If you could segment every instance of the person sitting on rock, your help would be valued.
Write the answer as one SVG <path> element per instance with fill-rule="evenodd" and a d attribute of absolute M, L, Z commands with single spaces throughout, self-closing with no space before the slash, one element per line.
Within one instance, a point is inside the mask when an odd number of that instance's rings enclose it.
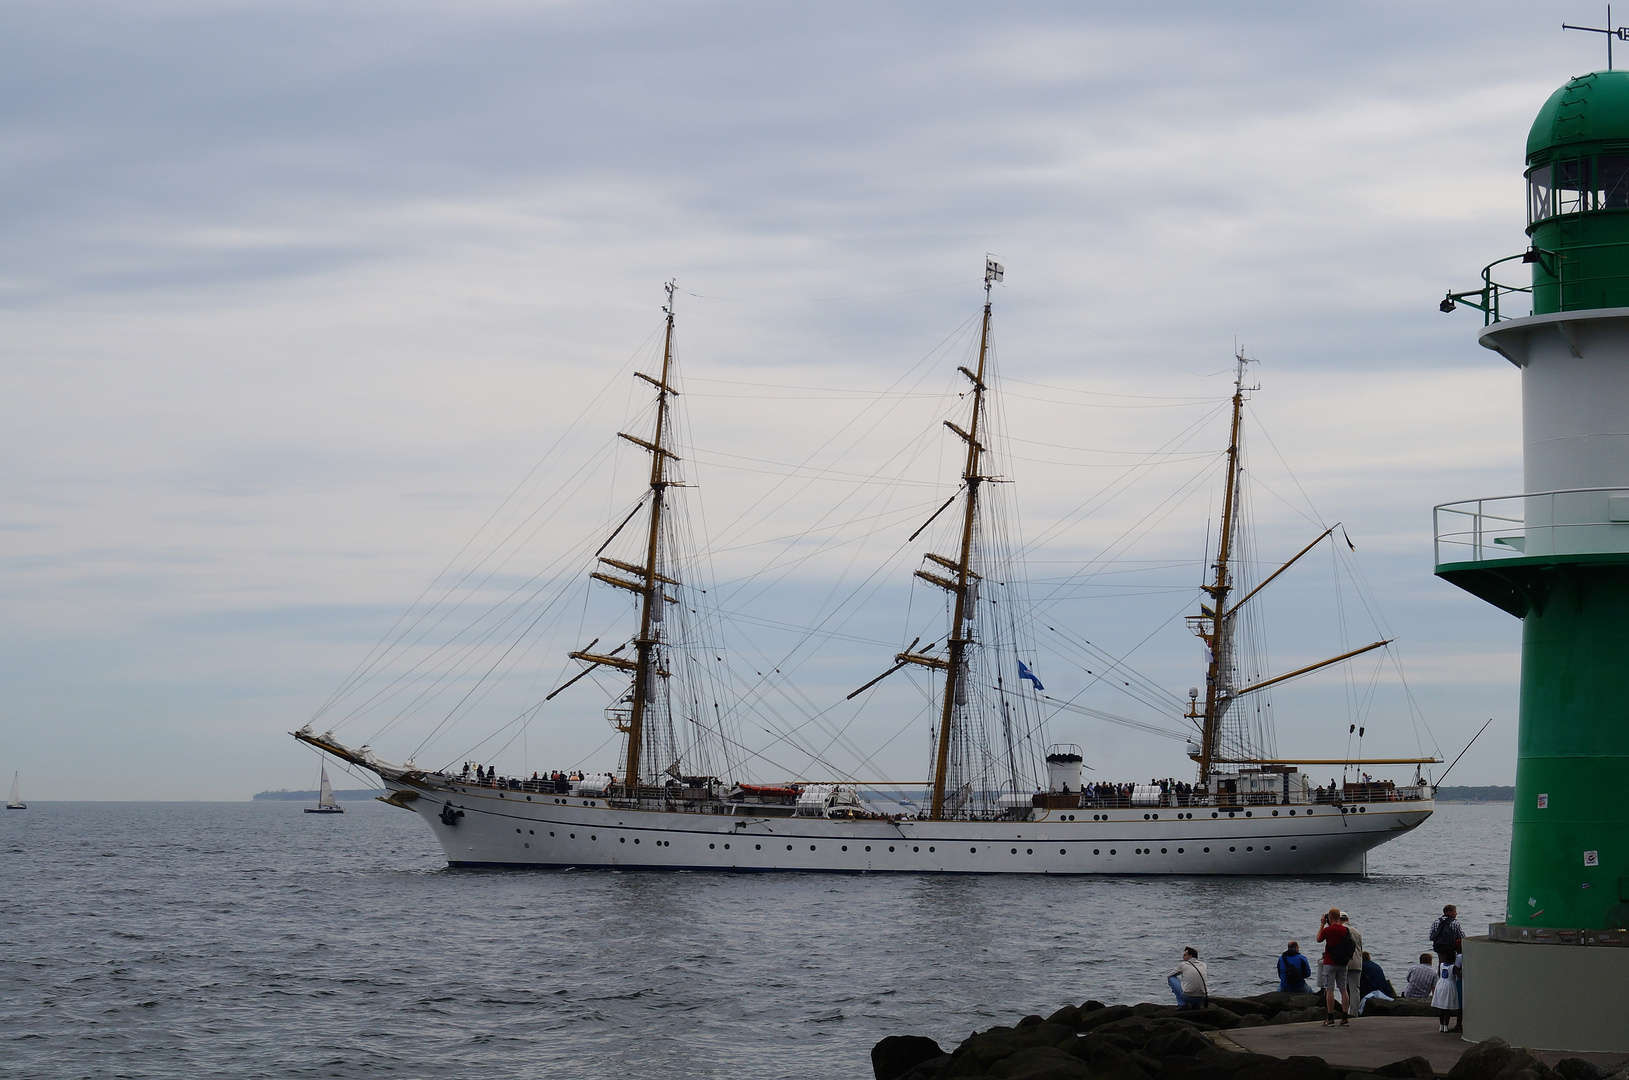
<path fill-rule="evenodd" d="M 1306 957 L 1300 952 L 1298 942 L 1290 941 L 1286 950 L 1278 959 L 1277 968 L 1280 982 L 1279 992 L 1304 994 L 1313 992 L 1306 981 L 1312 974 L 1310 964 Z"/>
<path fill-rule="evenodd" d="M 1199 961 L 1197 950 L 1188 946 L 1183 952 L 1183 959 L 1168 976 L 1168 982 L 1180 1009 L 1198 1008 L 1208 1004 L 1207 965 Z"/>
<path fill-rule="evenodd" d="M 1387 1001 L 1395 1000 L 1397 994 L 1381 968 L 1366 951 L 1361 953 L 1360 984 L 1360 999 L 1356 1014 L 1362 1015 L 1368 1002 L 1375 999 Z"/>
<path fill-rule="evenodd" d="M 1407 998 L 1429 1000 L 1435 988 L 1438 976 L 1430 953 L 1422 953 L 1419 957 L 1419 962 L 1409 968 L 1406 978 L 1406 985 L 1403 996 Z"/>

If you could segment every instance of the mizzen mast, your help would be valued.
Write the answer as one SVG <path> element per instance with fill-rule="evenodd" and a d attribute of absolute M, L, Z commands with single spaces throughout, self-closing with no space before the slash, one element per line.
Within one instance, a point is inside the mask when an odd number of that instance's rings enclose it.
<path fill-rule="evenodd" d="M 967 701 L 968 647 L 974 643 L 969 622 L 974 616 L 979 576 L 971 570 L 980 483 L 987 478 L 981 474 L 981 437 L 992 309 L 990 294 L 992 283 L 1004 277 L 1001 265 L 987 258 L 985 276 L 986 302 L 983 309 L 977 371 L 959 368 L 972 384 L 973 404 L 967 430 L 947 420 L 944 424 L 968 445 L 963 475 L 966 497 L 958 554 L 954 560 L 931 553 L 925 557 L 951 575 L 918 569 L 916 576 L 949 592 L 954 597 L 953 614 L 945 659 L 906 652 L 895 659 L 946 672 L 937 739 L 930 814 L 932 821 L 945 818 L 951 743 L 957 731 L 957 709 Z"/>
<path fill-rule="evenodd" d="M 634 374 L 657 389 L 657 405 L 653 436 L 649 441 L 620 431 L 618 436 L 651 454 L 648 532 L 642 566 L 598 555 L 599 561 L 618 574 L 596 571 L 590 577 L 636 594 L 640 599 L 640 627 L 634 641 L 635 659 L 629 659 L 611 654 L 595 654 L 586 649 L 570 653 L 571 658 L 590 664 L 589 670 L 601 665 L 628 672 L 633 677 L 626 720 L 616 726 L 628 736 L 622 782 L 627 798 L 637 798 L 646 724 L 656 677 L 664 674 L 659 663 L 660 625 L 664 620 L 662 605 L 668 601 L 662 586 L 677 583 L 660 572 L 659 561 L 668 478 L 666 464 L 680 459 L 668 449 L 670 396 L 678 394 L 669 383 L 673 355 L 675 282 L 666 283 L 667 302 L 663 309 L 666 319 L 662 365 L 659 379 L 638 371 Z"/>

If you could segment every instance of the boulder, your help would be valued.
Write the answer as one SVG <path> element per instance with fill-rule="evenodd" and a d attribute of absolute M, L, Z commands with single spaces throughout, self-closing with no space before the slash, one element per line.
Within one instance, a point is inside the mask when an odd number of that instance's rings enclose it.
<path fill-rule="evenodd" d="M 941 1055 L 918 1064 L 910 1071 L 902 1076 L 898 1080 L 940 1080 L 954 1060 L 950 1055 Z"/>
<path fill-rule="evenodd" d="M 1257 1064 L 1233 1074 L 1233 1080 L 1341 1080 L 1340 1076 L 1321 1058 L 1307 1056 L 1293 1056 L 1282 1060 L 1274 1059 L 1269 1063 Z"/>
<path fill-rule="evenodd" d="M 1213 1004 L 1203 1008 L 1183 1011 L 1176 1014 L 1182 1019 L 1194 1024 L 1208 1026 L 1215 1029 L 1224 1029 L 1237 1026 L 1240 1018 L 1239 1014 L 1215 1004 L 1213 998 Z"/>
<path fill-rule="evenodd" d="M 1263 1026 L 1270 1022 L 1268 1016 L 1261 1014 L 1252 1014 L 1241 1017 L 1235 1027 L 1240 1028 L 1245 1028 Z"/>
<path fill-rule="evenodd" d="M 1082 1014 L 1076 1025 L 1076 1029 L 1081 1032 L 1091 1031 L 1101 1026 L 1124 1018 L 1133 1015 L 1132 1007 L 1121 1005 L 1106 1007 L 1088 1012 L 1083 1009 Z"/>
<path fill-rule="evenodd" d="M 1304 994 L 1283 992 L 1272 992 L 1255 996 L 1248 999 L 1259 1003 L 1275 1011 L 1286 1009 L 1304 1009 L 1316 1006 L 1321 1007 L 1323 1002 L 1323 995 L 1319 993 Z"/>
<path fill-rule="evenodd" d="M 1435 1074 L 1429 1060 L 1422 1056 L 1416 1055 L 1380 1067 L 1374 1070 L 1376 1075 L 1394 1080 L 1429 1080 Z"/>
<path fill-rule="evenodd" d="M 875 1080 L 894 1080 L 908 1073 L 921 1063 L 933 1058 L 944 1056 L 944 1052 L 935 1040 L 923 1036 L 906 1035 L 885 1037 L 872 1048 L 871 1058 Z"/>
<path fill-rule="evenodd" d="M 1516 1050 L 1499 1037 L 1493 1037 L 1476 1044 L 1465 1051 L 1449 1073 L 1450 1080 L 1492 1080 L 1515 1056 Z"/>
<path fill-rule="evenodd" d="M 1044 1022 L 1043 1018 L 1038 1015 L 1033 1014 L 1023 1017 L 1014 1027 L 1020 1029 L 1040 1024 Z"/>
<path fill-rule="evenodd" d="M 1073 1055 L 1053 1047 L 1040 1046 L 1022 1049 L 993 1063 L 983 1075 L 998 1080 L 1088 1080 L 1088 1063 Z"/>
<path fill-rule="evenodd" d="M 1206 1053 L 1190 1057 L 1179 1055 L 1165 1058 L 1159 1076 L 1159 1080 L 1225 1080 L 1247 1069 L 1275 1064 L 1279 1060 L 1268 1056 L 1249 1053 L 1230 1052 L 1214 1048 Z"/>
<path fill-rule="evenodd" d="M 1144 1045 L 1143 1049 L 1146 1054 L 1161 1061 L 1173 1056 L 1199 1056 L 1215 1049 L 1215 1044 L 1198 1031 L 1187 1025 L 1173 1025 L 1166 1030 L 1151 1037 Z M 1587 1080 L 1583 1078 L 1569 1077 L 1565 1080 Z"/>
<path fill-rule="evenodd" d="M 1223 1008 L 1240 1016 L 1251 1015 L 1258 1015 L 1267 1016 L 1277 1011 L 1279 1007 L 1267 1004 L 1261 1001 L 1249 998 L 1233 998 L 1212 996 L 1209 1000 L 1211 1005 Z"/>
<path fill-rule="evenodd" d="M 1374 1016 L 1437 1016 L 1437 1011 L 1424 999 L 1399 998 L 1389 1001 L 1384 1001 L 1377 999 L 1369 1001 L 1365 1006 L 1363 1015 L 1367 1017 Z"/>
<path fill-rule="evenodd" d="M 1316 1007 L 1303 1009 L 1286 1009 L 1278 1013 L 1268 1020 L 1267 1024 L 1274 1025 L 1297 1023 L 1320 1022 L 1326 1018 L 1324 1007 L 1320 1005 Z"/>
<path fill-rule="evenodd" d="M 1610 1074 L 1607 1070 L 1582 1059 L 1574 1057 L 1561 1059 L 1554 1067 L 1554 1071 L 1565 1080 L 1604 1080 Z"/>

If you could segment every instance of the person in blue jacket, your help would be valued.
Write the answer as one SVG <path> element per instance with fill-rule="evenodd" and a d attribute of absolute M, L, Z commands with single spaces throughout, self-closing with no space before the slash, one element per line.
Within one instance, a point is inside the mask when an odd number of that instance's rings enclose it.
<path fill-rule="evenodd" d="M 1285 952 L 1280 955 L 1277 962 L 1277 969 L 1280 982 L 1279 988 L 1280 992 L 1295 993 L 1314 993 L 1306 981 L 1311 975 L 1310 963 L 1300 952 L 1298 942 L 1290 941 Z"/>

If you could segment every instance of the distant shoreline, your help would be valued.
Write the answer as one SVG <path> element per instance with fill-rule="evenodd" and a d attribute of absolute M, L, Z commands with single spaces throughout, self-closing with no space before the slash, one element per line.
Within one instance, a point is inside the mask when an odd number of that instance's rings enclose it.
<path fill-rule="evenodd" d="M 1440 803 L 1479 803 L 1514 802 L 1514 787 L 1506 786 L 1442 786 L 1437 788 L 1436 801 Z"/>
<path fill-rule="evenodd" d="M 284 789 L 275 791 L 263 791 L 252 796 L 252 801 L 316 801 L 319 795 L 317 790 L 294 791 Z M 349 789 L 333 791 L 335 799 L 340 801 L 349 800 L 354 801 L 371 799 L 385 795 L 384 789 Z"/>

